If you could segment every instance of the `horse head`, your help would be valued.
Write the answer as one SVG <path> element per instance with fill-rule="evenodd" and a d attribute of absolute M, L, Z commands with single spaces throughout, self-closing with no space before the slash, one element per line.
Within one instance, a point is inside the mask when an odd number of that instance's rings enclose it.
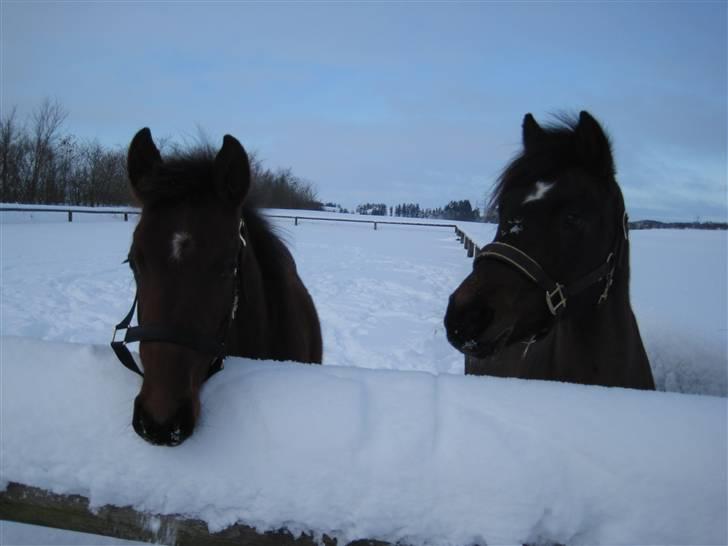
<path fill-rule="evenodd" d="M 163 160 L 147 127 L 138 132 L 131 142 L 128 153 L 128 170 L 132 191 L 143 208 L 127 259 L 136 281 L 139 326 L 134 330 L 140 342 L 140 356 L 144 371 L 141 389 L 134 403 L 133 428 L 142 438 L 154 444 L 177 445 L 192 434 L 200 412 L 200 389 L 207 377 L 221 366 L 225 342 L 238 303 L 241 269 L 247 244 L 241 229 L 241 209 L 250 185 L 250 170 L 246 152 L 236 139 L 227 135 L 220 150 L 215 154 L 206 149 Z"/>
<path fill-rule="evenodd" d="M 577 120 L 564 118 L 559 125 L 541 127 L 529 113 L 523 120 L 523 151 L 508 166 L 500 177 L 490 202 L 500 217 L 494 242 L 485 247 L 475 259 L 473 271 L 451 295 L 445 319 L 448 338 L 453 346 L 467 355 L 478 358 L 490 357 L 519 342 L 532 342 L 544 337 L 564 316 L 577 317 L 592 308 L 608 293 L 616 265 L 622 275 L 628 268 L 622 195 L 616 182 L 610 142 L 597 121 L 586 112 L 582 112 Z"/>

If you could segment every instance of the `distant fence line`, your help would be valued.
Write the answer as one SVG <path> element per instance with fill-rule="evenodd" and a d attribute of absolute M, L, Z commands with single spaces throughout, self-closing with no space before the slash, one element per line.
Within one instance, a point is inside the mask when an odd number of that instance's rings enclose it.
<path fill-rule="evenodd" d="M 383 220 L 377 220 L 294 215 L 263 214 L 268 218 L 294 219 L 294 225 L 298 225 L 300 220 L 315 221 L 324 221 L 373 224 L 373 229 L 377 230 L 379 225 L 413 226 L 424 227 L 446 228 L 454 230 L 455 234 L 466 250 L 467 256 L 471 258 L 478 252 L 479 248 L 456 224 L 448 223 L 406 222 Z M 41 212 L 66 213 L 68 222 L 73 222 L 73 214 L 94 214 L 123 215 L 124 221 L 128 221 L 129 215 L 139 215 L 141 210 L 107 209 L 73 208 L 63 207 L 56 208 L 25 207 L 0 207 L 0 212 Z"/>

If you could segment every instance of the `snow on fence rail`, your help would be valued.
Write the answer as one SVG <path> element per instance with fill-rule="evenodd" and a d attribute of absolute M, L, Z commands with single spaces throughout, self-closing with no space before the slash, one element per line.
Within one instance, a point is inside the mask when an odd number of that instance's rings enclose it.
<path fill-rule="evenodd" d="M 202 391 L 202 418 L 196 433 L 181 446 L 170 448 L 146 445 L 130 428 L 132 401 L 139 388 L 139 378 L 122 368 L 106 346 L 43 342 L 27 338 L 0 337 L 2 372 L 0 517 L 132 538 L 152 538 L 170 544 L 247 544 L 273 544 L 348 543 L 359 540 L 421 545 L 557 543 L 571 544 L 724 544 L 728 541 L 726 483 L 726 420 L 728 401 L 724 398 L 496 378 L 277 363 L 230 358 L 224 372 L 213 377 Z"/>

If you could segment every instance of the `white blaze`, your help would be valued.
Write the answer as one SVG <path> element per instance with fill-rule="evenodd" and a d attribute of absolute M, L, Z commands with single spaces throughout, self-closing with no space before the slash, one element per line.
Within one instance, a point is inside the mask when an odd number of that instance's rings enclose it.
<path fill-rule="evenodd" d="M 171 258 L 178 262 L 182 260 L 183 250 L 188 244 L 191 240 L 190 234 L 185 232 L 177 232 L 173 235 L 171 244 L 172 248 Z"/>
<path fill-rule="evenodd" d="M 549 183 L 538 181 L 535 185 L 533 191 L 524 199 L 523 204 L 543 199 L 548 192 L 554 185 L 554 183 Z"/>

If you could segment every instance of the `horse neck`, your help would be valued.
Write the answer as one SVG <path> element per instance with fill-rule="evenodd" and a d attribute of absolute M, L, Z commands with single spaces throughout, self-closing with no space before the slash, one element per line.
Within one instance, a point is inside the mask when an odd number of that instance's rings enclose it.
<path fill-rule="evenodd" d="M 231 328 L 228 350 L 228 354 L 253 358 L 258 358 L 265 355 L 267 348 L 267 331 L 264 327 L 267 321 L 267 308 L 262 271 L 256 255 L 256 242 L 250 238 L 247 243 L 246 255 L 240 264 L 239 293 L 238 311 L 233 321 Z"/>
<path fill-rule="evenodd" d="M 629 270 L 627 261 L 624 267 L 618 268 L 608 297 L 605 302 L 587 304 L 580 312 L 565 316 L 557 323 L 550 341 L 550 357 L 554 364 L 586 382 L 617 386 L 631 386 L 641 388 L 654 388 L 645 351 L 629 298 Z"/>

